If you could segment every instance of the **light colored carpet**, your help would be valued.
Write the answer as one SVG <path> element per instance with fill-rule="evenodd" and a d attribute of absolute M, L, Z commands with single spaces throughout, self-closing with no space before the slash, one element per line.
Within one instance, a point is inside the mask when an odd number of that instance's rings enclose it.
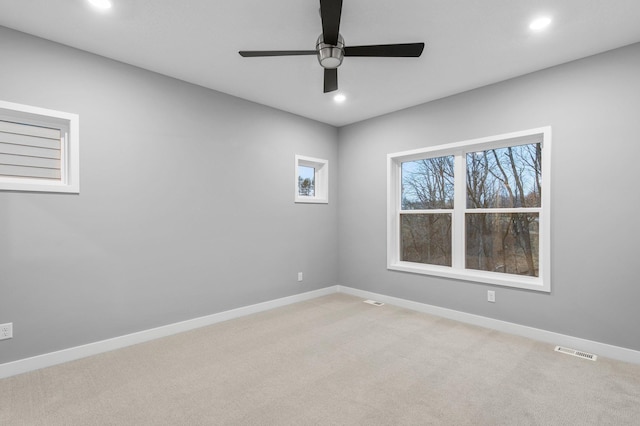
<path fill-rule="evenodd" d="M 640 425 L 640 366 L 600 358 L 595 362 L 554 352 L 551 345 L 387 305 L 380 308 L 362 303 L 361 299 L 339 293 L 26 374 L 0 380 L 0 425 L 425 425 Z"/>

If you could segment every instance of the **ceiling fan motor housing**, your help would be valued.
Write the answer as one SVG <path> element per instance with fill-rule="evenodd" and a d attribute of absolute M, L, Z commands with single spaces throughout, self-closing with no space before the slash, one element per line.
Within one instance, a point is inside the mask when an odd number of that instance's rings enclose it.
<path fill-rule="evenodd" d="M 321 34 L 317 41 L 316 47 L 318 54 L 318 59 L 321 66 L 327 69 L 334 69 L 341 65 L 344 57 L 344 40 L 342 36 L 338 34 L 338 40 L 337 45 L 332 45 L 324 43 L 323 35 Z"/>

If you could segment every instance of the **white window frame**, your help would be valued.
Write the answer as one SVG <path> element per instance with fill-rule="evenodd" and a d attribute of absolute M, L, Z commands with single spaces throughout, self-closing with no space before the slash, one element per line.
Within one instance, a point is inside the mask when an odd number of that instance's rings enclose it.
<path fill-rule="evenodd" d="M 79 116 L 75 114 L 15 103 L 0 101 L 0 119 L 17 122 L 23 124 L 29 124 L 54 128 L 61 130 L 61 179 L 22 178 L 6 176 L 0 176 L 0 190 L 72 193 L 79 193 Z"/>
<path fill-rule="evenodd" d="M 550 292 L 550 190 L 551 126 L 539 128 L 413 150 L 387 154 L 387 269 L 392 270 L 457 279 L 546 292 Z M 499 212 L 539 212 L 539 276 L 535 277 L 504 273 L 468 269 L 464 268 L 465 256 L 465 213 L 473 209 L 466 209 L 466 153 L 538 142 L 542 143 L 542 191 L 541 207 L 534 208 L 494 209 Z M 401 168 L 403 162 L 454 155 L 455 180 L 454 207 L 452 214 L 452 267 L 400 261 L 400 227 L 401 195 Z M 428 210 L 433 214 L 437 211 Z"/>
<path fill-rule="evenodd" d="M 328 195 L 329 167 L 328 160 L 304 156 L 295 154 L 294 192 L 295 198 L 295 203 L 328 203 Z M 314 168 L 315 172 L 315 177 L 314 196 L 300 196 L 298 187 L 299 167 L 304 166 Z"/>

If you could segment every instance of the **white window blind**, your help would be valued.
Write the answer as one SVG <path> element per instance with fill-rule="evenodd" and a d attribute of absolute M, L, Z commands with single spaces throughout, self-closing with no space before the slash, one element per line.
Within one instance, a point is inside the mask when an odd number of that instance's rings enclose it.
<path fill-rule="evenodd" d="M 79 193 L 79 118 L 77 114 L 0 101 L 0 190 Z"/>
<path fill-rule="evenodd" d="M 59 180 L 62 178 L 61 163 L 62 137 L 60 129 L 50 128 L 26 124 L 0 120 L 0 175 L 9 177 L 24 178 L 51 179 Z"/>

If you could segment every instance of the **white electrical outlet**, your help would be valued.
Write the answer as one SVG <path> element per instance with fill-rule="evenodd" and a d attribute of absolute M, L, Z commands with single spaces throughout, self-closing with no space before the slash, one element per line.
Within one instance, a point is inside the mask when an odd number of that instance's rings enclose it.
<path fill-rule="evenodd" d="M 303 280 L 303 272 L 298 272 L 298 282 L 304 281 Z"/>
<path fill-rule="evenodd" d="M 488 290 L 487 294 L 487 298 L 488 302 L 496 303 L 495 302 L 495 291 L 491 290 Z"/>
<path fill-rule="evenodd" d="M 12 323 L 8 323 L 4 324 L 0 324 L 0 340 L 2 340 L 9 339 L 13 337 L 13 330 Z"/>

